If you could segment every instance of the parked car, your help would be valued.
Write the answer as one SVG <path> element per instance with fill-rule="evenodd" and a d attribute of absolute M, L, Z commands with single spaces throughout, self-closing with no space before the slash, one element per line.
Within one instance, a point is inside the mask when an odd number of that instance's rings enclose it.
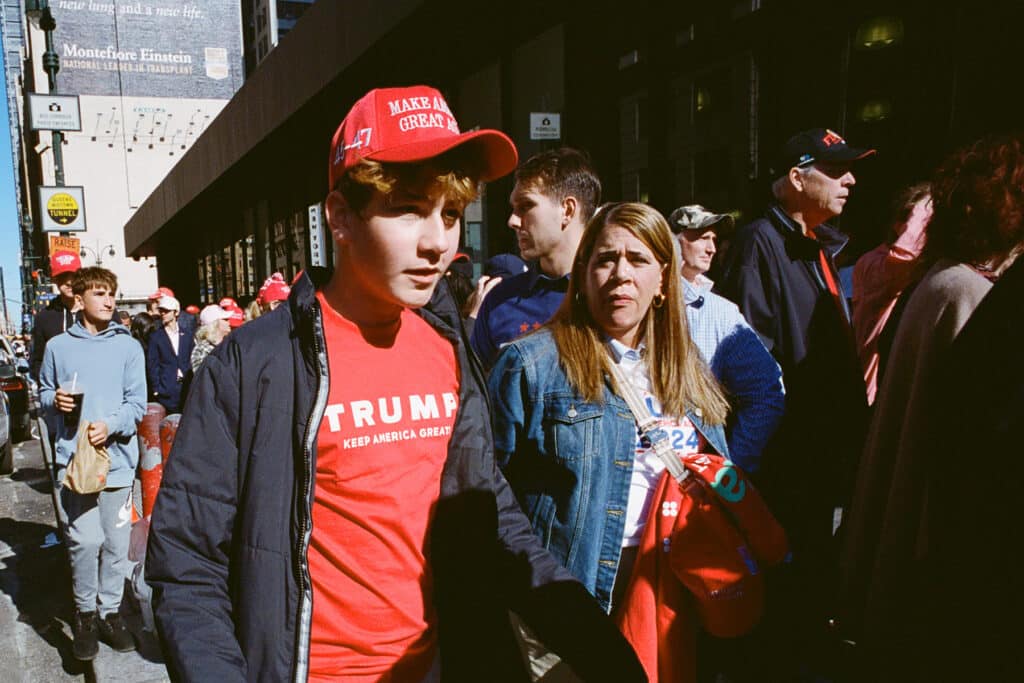
<path fill-rule="evenodd" d="M 17 357 L 6 337 L 0 334 L 0 388 L 6 396 L 9 402 L 9 416 L 10 426 L 9 431 L 12 441 L 18 442 L 27 440 L 31 438 L 31 423 L 29 399 L 29 384 L 27 376 L 24 372 L 25 364 L 23 360 Z"/>
<path fill-rule="evenodd" d="M 0 475 L 5 475 L 13 473 L 13 447 L 10 429 L 10 420 L 9 401 L 5 393 L 0 393 Z"/>

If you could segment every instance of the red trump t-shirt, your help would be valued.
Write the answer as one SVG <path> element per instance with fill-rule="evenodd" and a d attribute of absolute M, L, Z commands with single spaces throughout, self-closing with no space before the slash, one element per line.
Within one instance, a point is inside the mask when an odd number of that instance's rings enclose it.
<path fill-rule="evenodd" d="M 318 292 L 323 315 L 331 380 L 328 403 L 318 434 L 312 535 L 308 556 L 313 588 L 313 605 L 309 680 L 371 681 L 378 683 L 422 680 L 431 667 L 436 653 L 436 618 L 432 601 L 432 580 L 428 559 L 429 525 L 440 490 L 440 480 L 458 404 L 458 378 L 454 347 L 411 310 L 402 311 L 397 332 L 369 342 L 357 326 L 336 313 Z"/>

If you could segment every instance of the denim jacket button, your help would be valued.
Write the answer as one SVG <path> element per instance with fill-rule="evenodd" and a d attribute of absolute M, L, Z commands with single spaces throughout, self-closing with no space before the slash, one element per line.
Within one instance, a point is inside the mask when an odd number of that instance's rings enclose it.
<path fill-rule="evenodd" d="M 578 414 L 578 413 L 575 408 L 576 407 L 570 407 L 570 408 L 567 412 L 567 416 L 570 418 L 575 418 Z"/>

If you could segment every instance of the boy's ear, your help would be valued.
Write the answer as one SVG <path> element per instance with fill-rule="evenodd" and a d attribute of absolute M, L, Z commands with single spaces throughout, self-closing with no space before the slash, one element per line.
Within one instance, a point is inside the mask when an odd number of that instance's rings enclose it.
<path fill-rule="evenodd" d="M 571 223 L 575 217 L 578 217 L 580 208 L 578 199 L 572 195 L 565 197 L 562 202 L 562 223 L 563 227 Z"/>
<path fill-rule="evenodd" d="M 344 197 L 340 192 L 335 190 L 329 193 L 325 201 L 325 213 L 332 237 L 336 243 L 345 244 L 351 240 L 351 210 Z"/>

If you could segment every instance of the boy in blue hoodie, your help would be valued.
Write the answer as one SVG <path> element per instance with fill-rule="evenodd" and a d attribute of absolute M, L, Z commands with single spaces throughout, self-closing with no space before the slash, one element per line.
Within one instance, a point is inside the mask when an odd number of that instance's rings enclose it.
<path fill-rule="evenodd" d="M 139 455 L 135 430 L 145 411 L 146 399 L 145 361 L 141 347 L 124 326 L 112 321 L 118 278 L 107 269 L 92 267 L 79 270 L 71 284 L 77 304 L 82 310 L 81 320 L 48 343 L 40 372 L 40 398 L 43 409 L 54 418 L 57 426 L 55 455 L 58 487 L 63 482 L 64 472 L 75 452 L 79 426 L 88 423 L 88 440 L 95 446 L 105 446 L 111 459 L 106 489 L 96 494 L 79 494 L 61 486 L 59 499 L 67 517 L 67 543 L 71 566 L 75 607 L 73 652 L 79 660 L 91 660 L 96 656 L 100 637 L 117 651 L 131 651 L 136 646 L 119 615 L 125 577 L 130 533 L 131 491 Z M 66 417 L 75 410 L 75 401 L 69 389 L 84 393 L 77 422 Z"/>

